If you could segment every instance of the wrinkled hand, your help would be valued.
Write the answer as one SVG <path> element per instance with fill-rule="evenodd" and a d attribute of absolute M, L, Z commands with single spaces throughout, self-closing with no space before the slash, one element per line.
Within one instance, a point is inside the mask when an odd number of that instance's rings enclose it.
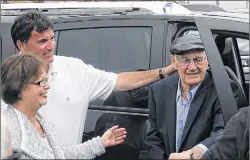
<path fill-rule="evenodd" d="M 118 125 L 114 126 L 109 129 L 105 132 L 101 138 L 102 143 L 106 149 L 106 147 L 108 147 L 116 145 L 123 143 L 123 142 L 126 137 L 126 133 L 127 133 L 125 128 L 118 128 Z"/>
<path fill-rule="evenodd" d="M 187 159 L 191 159 L 192 153 L 192 151 L 190 150 L 186 150 L 188 151 L 184 151 L 180 153 L 171 153 L 168 159 L 170 160 L 173 159 L 180 160 Z"/>
<path fill-rule="evenodd" d="M 175 72 L 177 69 L 176 65 L 173 63 L 172 64 L 163 68 L 163 74 L 164 76 L 168 76 Z"/>
<path fill-rule="evenodd" d="M 201 148 L 197 146 L 196 146 L 191 149 L 191 150 L 193 154 L 192 155 L 192 159 L 199 159 L 204 155 L 205 151 Z"/>

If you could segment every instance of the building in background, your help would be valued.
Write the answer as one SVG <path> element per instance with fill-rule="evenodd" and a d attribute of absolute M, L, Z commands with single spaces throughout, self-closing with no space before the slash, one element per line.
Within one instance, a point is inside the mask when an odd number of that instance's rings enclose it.
<path fill-rule="evenodd" d="M 185 1 L 179 0 L 181 1 L 177 1 L 181 4 L 208 4 L 215 5 L 227 10 L 238 9 L 249 9 L 249 0 L 239 1 L 228 1 L 222 0 L 206 1 L 197 1 L 191 0 Z"/>

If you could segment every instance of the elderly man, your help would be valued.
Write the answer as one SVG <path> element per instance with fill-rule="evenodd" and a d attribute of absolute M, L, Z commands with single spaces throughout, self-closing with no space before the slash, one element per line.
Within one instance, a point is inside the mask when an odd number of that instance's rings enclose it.
<path fill-rule="evenodd" d="M 174 152 L 179 152 L 186 151 L 187 154 L 192 153 L 192 158 L 200 158 L 205 152 L 211 146 L 215 143 L 215 140 L 225 128 L 222 112 L 215 86 L 211 73 L 208 69 L 208 62 L 200 36 L 190 35 L 184 35 L 184 36 L 176 39 L 171 46 L 170 51 L 173 54 L 171 60 L 179 73 L 168 77 L 151 85 L 149 93 L 149 117 L 151 124 L 151 129 L 146 140 L 149 159 L 154 160 L 159 160 L 168 159 L 169 155 Z M 235 96 L 237 99 L 238 92 L 236 84 L 230 81 Z"/>

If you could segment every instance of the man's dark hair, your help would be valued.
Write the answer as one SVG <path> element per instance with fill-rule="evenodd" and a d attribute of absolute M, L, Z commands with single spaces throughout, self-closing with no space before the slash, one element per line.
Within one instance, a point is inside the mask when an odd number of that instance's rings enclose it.
<path fill-rule="evenodd" d="M 21 100 L 21 95 L 20 95 L 23 88 L 29 84 L 29 83 L 40 75 L 42 71 L 42 68 L 44 68 L 44 63 L 39 59 L 32 55 L 28 54 L 20 54 L 18 55 L 14 55 L 10 57 L 1 64 L 1 96 L 3 100 L 6 104 L 13 104 L 20 100 Z"/>
<path fill-rule="evenodd" d="M 11 28 L 11 33 L 12 39 L 17 49 L 19 49 L 16 43 L 18 39 L 19 40 L 23 43 L 27 43 L 29 39 L 31 36 L 32 31 L 36 31 L 37 32 L 42 33 L 46 30 L 50 28 L 53 29 L 53 27 L 52 23 L 47 16 L 40 12 L 36 11 L 31 11 L 17 17 L 14 22 L 14 23 Z"/>

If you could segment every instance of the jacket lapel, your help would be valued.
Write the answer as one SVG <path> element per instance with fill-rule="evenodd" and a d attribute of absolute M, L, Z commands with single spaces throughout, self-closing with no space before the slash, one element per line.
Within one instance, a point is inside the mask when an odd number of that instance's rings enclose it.
<path fill-rule="evenodd" d="M 202 105 L 204 99 L 207 92 L 207 87 L 211 81 L 211 79 L 209 77 L 208 72 L 205 77 L 205 78 L 200 86 L 197 91 L 191 103 L 190 108 L 188 112 L 188 114 L 185 125 L 182 136 L 182 139 L 180 145 L 180 150 L 182 146 L 184 141 L 187 136 L 192 125 L 196 117 L 196 116 L 200 109 Z"/>
<path fill-rule="evenodd" d="M 176 151 L 176 99 L 177 87 L 176 87 L 178 83 L 178 76 L 176 76 L 176 80 L 172 81 L 174 82 L 170 87 L 165 89 L 166 91 L 166 96 L 165 94 L 166 100 L 165 106 L 166 108 L 166 112 L 165 114 L 167 118 L 166 122 L 167 124 L 167 130 L 169 142 L 170 150 L 170 152 L 172 152 Z"/>
<path fill-rule="evenodd" d="M 22 139 L 21 131 L 19 122 L 17 116 L 14 111 L 15 110 L 13 110 L 8 106 L 6 113 L 6 114 L 8 118 L 8 125 L 11 137 L 11 144 L 13 148 L 14 149 L 19 151 L 21 147 Z"/>

